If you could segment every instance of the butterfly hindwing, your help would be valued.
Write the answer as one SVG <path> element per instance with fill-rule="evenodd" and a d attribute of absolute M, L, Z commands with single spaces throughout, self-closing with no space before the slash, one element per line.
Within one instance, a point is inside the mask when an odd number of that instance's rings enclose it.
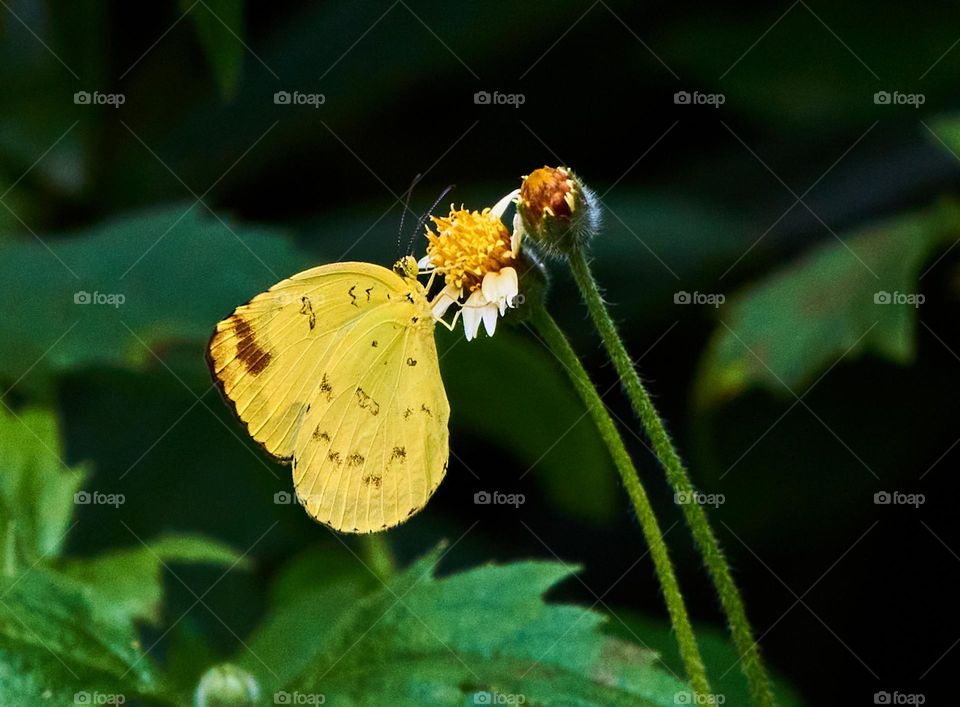
<path fill-rule="evenodd" d="M 441 384 L 436 347 L 429 327 L 407 327 L 398 334 L 385 325 L 366 335 L 368 340 L 378 337 L 379 348 L 389 347 L 368 366 L 356 370 L 347 366 L 336 374 L 357 383 L 339 391 L 327 405 L 311 409 L 297 443 L 294 461 L 294 479 L 298 495 L 312 516 L 333 527 L 355 532 L 371 532 L 398 525 L 423 507 L 442 479 L 447 467 L 449 406 Z"/>

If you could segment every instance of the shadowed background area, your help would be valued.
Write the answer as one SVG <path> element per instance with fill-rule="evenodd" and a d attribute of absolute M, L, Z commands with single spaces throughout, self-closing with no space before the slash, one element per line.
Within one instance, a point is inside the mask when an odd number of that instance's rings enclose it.
<path fill-rule="evenodd" d="M 946 576 L 960 560 L 947 479 L 956 467 L 960 337 L 957 333 L 960 118 L 954 116 L 960 48 L 947 3 L 743 4 L 735 8 L 619 1 L 530 3 L 188 1 L 153 5 L 3 0 L 0 17 L 0 386 L 7 415 L 40 405 L 59 419 L 64 462 L 89 469 L 85 488 L 125 496 L 122 506 L 79 505 L 67 552 L 81 557 L 170 532 L 202 533 L 250 554 L 252 569 L 226 575 L 187 613 L 223 570 L 192 566 L 164 576 L 164 621 L 146 631 L 154 655 L 191 655 L 174 669 L 187 686 L 211 663 L 237 655 L 270 602 L 268 587 L 292 558 L 314 558 L 304 577 L 319 585 L 350 562 L 355 540 L 338 538 L 274 495 L 291 489 L 290 471 L 262 454 L 216 395 L 203 362 L 203 348 L 216 320 L 277 280 L 315 264 L 354 259 L 389 265 L 404 252 L 414 218 L 396 243 L 405 191 L 419 173 L 410 208 L 421 214 L 447 185 L 457 185 L 447 201 L 481 209 L 519 185 L 520 176 L 544 164 L 571 166 L 600 195 L 604 222 L 591 254 L 612 311 L 709 508 L 785 704 L 869 704 L 880 691 L 926 695 L 928 705 L 956 657 L 960 628 Z M 402 565 L 449 538 L 443 571 L 532 557 L 564 562 L 582 572 L 549 594 L 611 615 L 606 631 L 661 649 L 668 666 L 680 670 L 651 561 L 610 459 L 558 363 L 528 329 L 506 325 L 472 343 L 438 328 L 441 369 L 452 407 L 449 475 L 423 513 L 386 537 Z M 627 441 L 663 523 L 716 689 L 736 705 L 743 688 L 716 600 L 670 492 L 561 263 L 551 263 L 550 309 L 570 335 Z M 520 507 L 475 504 L 483 491 L 524 495 Z"/>

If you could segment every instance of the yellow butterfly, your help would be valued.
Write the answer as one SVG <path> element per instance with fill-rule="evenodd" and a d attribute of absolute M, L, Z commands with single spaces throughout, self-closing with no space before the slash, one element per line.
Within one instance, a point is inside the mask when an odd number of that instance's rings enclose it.
<path fill-rule="evenodd" d="M 434 323 L 426 291 L 408 262 L 400 261 L 398 272 L 367 263 L 349 262 L 321 266 L 299 273 L 260 294 L 218 324 L 208 347 L 208 362 L 221 389 L 252 436 L 273 456 L 292 463 L 297 497 L 313 518 L 340 531 L 373 532 L 397 525 L 424 507 L 447 471 L 449 404 L 443 387 L 433 333 Z"/>
<path fill-rule="evenodd" d="M 517 252 L 519 240 L 508 235 L 499 218 L 514 193 L 493 208 L 482 212 L 453 211 L 448 219 L 433 219 L 442 232 L 432 235 L 427 259 L 402 258 L 391 270 L 370 263 L 350 262 L 317 266 L 282 281 L 257 296 L 217 324 L 207 350 L 208 363 L 219 388 L 253 438 L 278 460 L 291 462 L 297 498 L 314 519 L 342 532 L 373 533 L 399 524 L 423 508 L 440 483 L 448 467 L 448 424 L 450 409 L 441 377 L 433 330 L 438 321 L 451 329 L 462 311 L 468 339 L 475 337 L 481 321 L 492 335 L 497 314 L 502 314 L 516 292 L 517 275 L 508 265 Z M 422 273 L 444 276 L 447 286 L 432 302 L 418 277 Z M 451 325 L 442 319 L 452 302 L 462 306 Z"/>

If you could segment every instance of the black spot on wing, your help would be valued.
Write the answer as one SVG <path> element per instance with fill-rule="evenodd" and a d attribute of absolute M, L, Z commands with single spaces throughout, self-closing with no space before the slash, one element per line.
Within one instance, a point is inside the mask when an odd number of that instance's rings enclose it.
<path fill-rule="evenodd" d="M 321 382 L 319 388 L 319 393 L 325 396 L 328 402 L 331 402 L 333 399 L 333 390 L 332 386 L 329 381 L 326 373 L 323 373 Z"/>
<path fill-rule="evenodd" d="M 361 388 L 356 388 L 356 395 L 359 407 L 367 410 L 374 416 L 378 415 L 380 410 L 380 406 L 378 402 L 369 395 Z"/>
<path fill-rule="evenodd" d="M 309 330 L 314 330 L 316 323 L 316 315 L 312 307 L 312 303 L 309 297 L 303 296 L 301 299 L 301 303 L 300 314 L 307 316 L 308 320 Z"/>

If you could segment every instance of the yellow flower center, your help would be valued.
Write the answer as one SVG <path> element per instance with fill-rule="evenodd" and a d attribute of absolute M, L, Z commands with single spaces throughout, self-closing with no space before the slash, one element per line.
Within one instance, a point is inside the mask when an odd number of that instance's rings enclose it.
<path fill-rule="evenodd" d="M 451 209 L 449 217 L 431 217 L 436 229 L 435 233 L 428 227 L 426 233 L 428 240 L 427 255 L 436 271 L 444 277 L 447 285 L 474 292 L 480 288 L 484 276 L 489 272 L 498 272 L 501 268 L 512 265 L 514 258 L 510 243 L 510 234 L 499 218 L 490 213 L 489 207 L 482 212 Z"/>

